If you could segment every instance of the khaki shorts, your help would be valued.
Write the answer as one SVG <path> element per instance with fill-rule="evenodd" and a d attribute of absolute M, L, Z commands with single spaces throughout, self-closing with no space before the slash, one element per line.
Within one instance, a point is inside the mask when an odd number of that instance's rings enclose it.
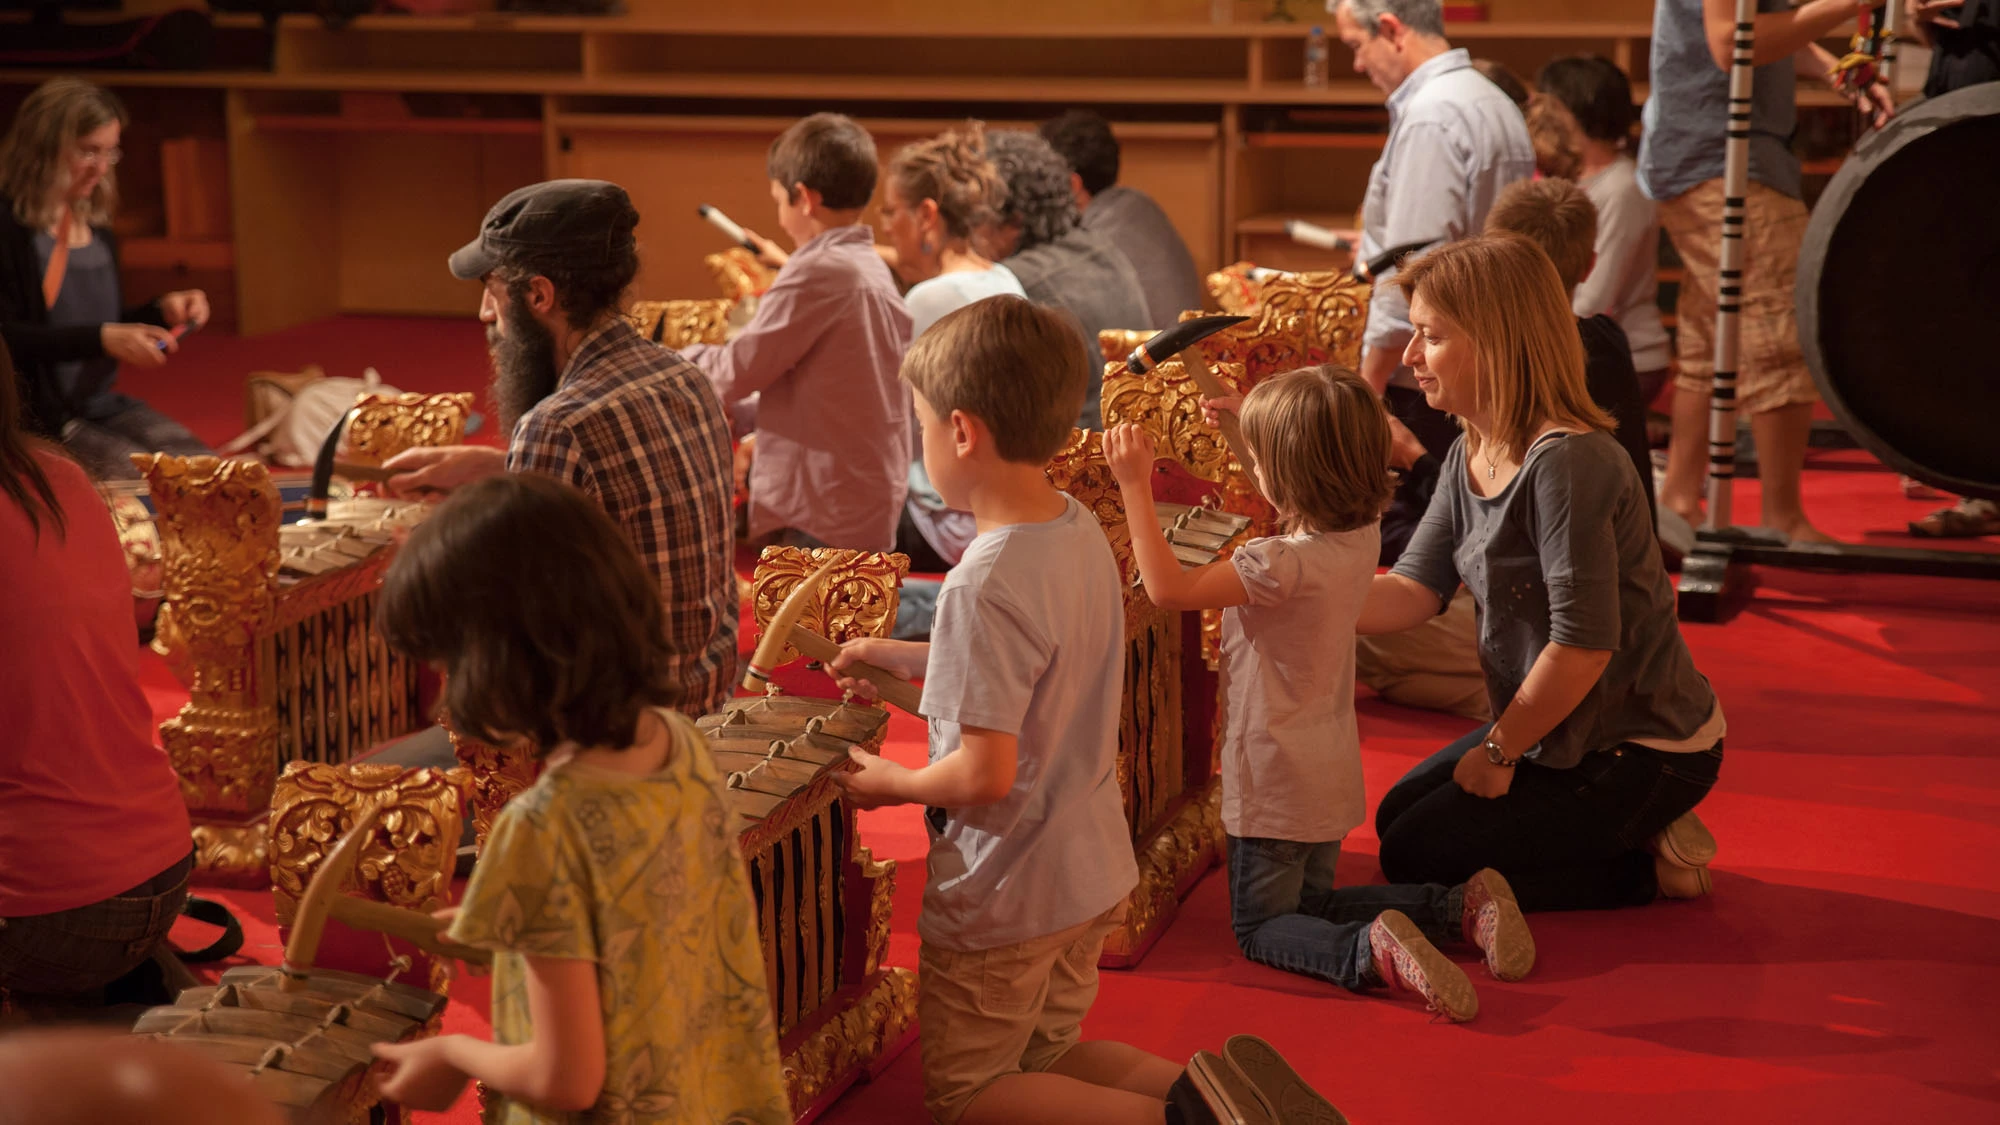
<path fill-rule="evenodd" d="M 1356 636 L 1356 679 L 1392 703 L 1450 713 L 1485 723 L 1493 719 L 1485 677 L 1478 658 L 1476 609 L 1470 591 L 1460 588 L 1444 612 L 1411 629 L 1395 633 Z"/>
<path fill-rule="evenodd" d="M 920 946 L 918 1013 L 926 1108 L 937 1125 L 955 1125 L 973 1099 L 995 1080 L 1011 1074 L 1046 1071 L 1080 1040 L 1082 1020 L 1098 995 L 1098 962 L 1106 937 L 1124 921 L 1127 905 L 1122 902 L 1101 916 L 1060 932 L 1012 945 L 970 952 L 940 949 L 927 942 Z"/>
<path fill-rule="evenodd" d="M 1803 203 L 1753 181 L 1746 199 L 1746 241 L 1738 359 L 1737 407 L 1747 415 L 1820 400 L 1801 352 L 1794 300 L 1796 269 L 1809 214 Z M 1660 219 L 1685 267 L 1677 305 L 1677 388 L 1704 394 L 1711 392 L 1714 366 L 1716 302 L 1724 197 L 1722 180 L 1708 181 L 1659 206 Z"/>

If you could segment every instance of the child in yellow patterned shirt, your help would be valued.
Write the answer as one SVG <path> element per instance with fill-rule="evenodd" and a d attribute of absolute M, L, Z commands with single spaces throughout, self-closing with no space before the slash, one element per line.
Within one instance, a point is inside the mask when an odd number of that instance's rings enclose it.
<path fill-rule="evenodd" d="M 475 1078 L 499 1096 L 487 1119 L 511 1125 L 549 1122 L 787 1124 L 791 1121 L 749 882 L 728 815 L 721 776 L 696 728 L 673 709 L 658 589 L 616 526 L 587 497 L 548 477 L 511 474 L 462 488 L 413 534 L 386 576 L 379 615 L 391 645 L 446 672 L 446 705 L 455 728 L 491 742 L 542 748 L 543 775 L 499 812 L 448 937 L 493 952 L 493 1042 L 459 1034 L 375 1048 L 392 1066 L 381 1087 L 385 1098 L 413 1109 L 446 1109 Z"/>

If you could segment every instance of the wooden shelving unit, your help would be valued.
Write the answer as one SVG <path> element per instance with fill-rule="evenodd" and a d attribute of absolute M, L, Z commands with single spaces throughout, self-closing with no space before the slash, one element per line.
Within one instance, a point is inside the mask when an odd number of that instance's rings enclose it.
<path fill-rule="evenodd" d="M 1205 270 L 1245 257 L 1291 269 L 1343 264 L 1282 235 L 1286 217 L 1350 227 L 1386 125 L 1381 93 L 1346 69 L 1347 53 L 1334 43 L 1335 79 L 1321 90 L 1303 86 L 1304 24 L 1196 23 L 1183 18 L 1061 23 L 1033 16 L 1057 5 L 1031 3 L 1016 22 L 974 5 L 922 6 L 921 18 L 764 17 L 770 6 L 608 17 L 367 15 L 336 31 L 309 15 L 283 15 L 266 43 L 261 16 L 222 14 L 213 17 L 234 58 L 269 56 L 270 69 L 92 73 L 132 101 L 207 99 L 199 128 L 172 118 L 134 122 L 126 152 L 186 131 L 227 138 L 233 241 L 175 241 L 150 217 L 127 235 L 127 261 L 210 278 L 233 270 L 242 328 L 253 333 L 339 312 L 471 313 L 478 293 L 445 273 L 442 259 L 472 234 L 490 201 L 523 182 L 554 176 L 596 176 L 625 184 L 643 213 L 641 294 L 658 297 L 709 292 L 702 254 L 721 248 L 716 234 L 693 215 L 696 203 L 712 203 L 747 225 L 774 234 L 762 163 L 768 141 L 796 116 L 825 108 L 851 113 L 872 128 L 883 155 L 965 117 L 1024 127 L 1073 105 L 1095 108 L 1114 120 L 1124 148 L 1124 178 L 1159 198 Z M 1450 27 L 1454 42 L 1530 76 L 1543 60 L 1566 53 L 1605 53 L 1643 82 L 1651 30 L 1642 5 L 1534 0 L 1538 11 L 1612 12 L 1605 21 L 1519 18 Z M 0 96 L 14 100 L 49 73 L 0 71 Z M 1829 91 L 1801 88 L 1802 105 L 1840 104 Z"/>

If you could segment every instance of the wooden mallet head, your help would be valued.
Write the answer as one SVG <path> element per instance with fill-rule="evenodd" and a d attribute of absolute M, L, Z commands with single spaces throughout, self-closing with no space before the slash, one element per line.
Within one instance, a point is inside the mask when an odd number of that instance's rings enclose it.
<path fill-rule="evenodd" d="M 342 886 L 357 867 L 365 844 L 377 825 L 380 810 L 372 809 L 364 813 L 326 856 L 308 884 L 297 906 L 282 965 L 284 991 L 302 991 L 315 960 L 334 899 L 340 895 Z"/>
<path fill-rule="evenodd" d="M 827 577 L 840 564 L 836 560 L 827 562 L 800 581 L 780 605 L 767 623 L 746 669 L 743 684 L 744 690 L 758 692 L 766 690 L 770 682 L 770 674 L 778 664 L 805 609 L 818 594 Z"/>

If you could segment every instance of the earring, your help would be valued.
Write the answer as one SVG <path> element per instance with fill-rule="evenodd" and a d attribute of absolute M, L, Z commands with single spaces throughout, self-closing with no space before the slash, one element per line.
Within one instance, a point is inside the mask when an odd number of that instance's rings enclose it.
<path fill-rule="evenodd" d="M 929 238 L 925 238 L 921 244 L 921 251 L 926 255 L 930 255 L 936 251 L 935 245 Z"/>

